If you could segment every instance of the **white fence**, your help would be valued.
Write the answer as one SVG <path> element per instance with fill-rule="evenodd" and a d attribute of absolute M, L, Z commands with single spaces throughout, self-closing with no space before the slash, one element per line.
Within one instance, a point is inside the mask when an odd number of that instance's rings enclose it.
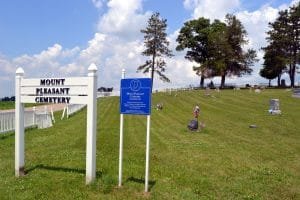
<path fill-rule="evenodd" d="M 64 108 L 61 118 L 62 120 L 64 117 L 66 113 L 67 118 L 71 117 L 70 116 L 84 108 L 87 105 L 85 104 L 67 104 Z"/>
<path fill-rule="evenodd" d="M 37 111 L 33 110 L 29 111 L 25 111 L 24 122 L 24 124 L 25 128 L 37 126 L 39 128 L 45 128 L 50 127 L 52 126 L 52 122 L 56 122 L 55 121 L 52 110 L 51 112 L 47 111 L 47 110 L 46 106 L 44 111 Z M 0 110 L 0 134 L 5 132 L 14 131 L 15 127 L 15 112 L 13 111 L 9 111 L 1 112 Z M 69 104 L 65 106 L 61 119 L 66 115 L 67 119 L 71 115 L 79 111 L 84 108 L 87 104 Z M 97 98 L 115 96 L 120 96 L 120 91 L 114 91 L 112 92 L 98 92 L 97 94 Z M 166 89 L 162 89 L 154 91 L 154 93 L 159 91 L 162 92 L 168 92 L 170 93 L 178 91 L 186 90 L 190 90 L 192 88 L 181 88 L 175 89 L 170 88 Z"/>
<path fill-rule="evenodd" d="M 97 92 L 97 98 L 103 97 L 116 96 L 120 96 L 120 91 L 114 91 L 112 92 Z"/>
<path fill-rule="evenodd" d="M 27 128 L 36 126 L 39 128 L 44 128 L 51 127 L 52 125 L 52 119 L 53 119 L 50 113 L 51 112 L 46 111 L 46 110 L 42 112 L 33 110 L 29 111 L 25 111 L 24 114 L 24 127 Z M 15 112 L 13 111 L 6 111 L 4 112 L 0 112 L 0 134 L 5 133 L 10 131 L 14 131 L 15 127 Z"/>

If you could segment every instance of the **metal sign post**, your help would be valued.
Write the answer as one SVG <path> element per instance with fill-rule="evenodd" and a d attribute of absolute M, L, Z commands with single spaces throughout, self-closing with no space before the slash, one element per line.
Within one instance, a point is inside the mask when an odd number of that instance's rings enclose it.
<path fill-rule="evenodd" d="M 86 184 L 90 183 L 95 179 L 96 173 L 96 135 L 97 113 L 97 100 L 96 96 L 97 86 L 97 68 L 95 64 L 91 64 L 88 69 L 88 77 L 56 78 L 43 78 L 27 79 L 23 78 L 24 72 L 22 68 L 18 68 L 16 71 L 16 83 L 15 94 L 16 98 L 15 105 L 15 176 L 18 177 L 24 175 L 24 167 L 25 163 L 24 154 L 24 103 L 48 103 L 79 104 L 87 104 L 87 133 L 86 156 Z"/>
<path fill-rule="evenodd" d="M 145 192 L 148 192 L 149 165 L 150 141 L 150 131 L 151 101 L 152 83 L 151 76 L 152 72 L 150 68 L 149 75 L 150 78 L 129 79 L 125 79 L 125 71 L 122 75 L 120 91 L 120 114 L 121 112 L 120 121 L 120 141 L 119 164 L 119 188 L 122 184 L 122 167 L 123 145 L 123 114 L 143 115 L 147 115 L 147 125 L 146 148 L 146 152 L 145 187 Z"/>
<path fill-rule="evenodd" d="M 120 115 L 120 137 L 119 154 L 119 182 L 118 186 L 121 187 L 122 185 L 122 168 L 123 152 L 123 125 L 124 117 L 122 113 Z M 125 77 L 125 69 L 123 69 L 122 72 L 122 79 L 126 78 Z"/>
<path fill-rule="evenodd" d="M 145 192 L 148 192 L 148 184 L 149 180 L 148 182 L 149 174 L 149 163 L 150 147 L 150 128 L 151 116 L 149 113 L 147 116 L 147 127 L 146 144 L 146 161 L 145 178 Z M 152 68 L 150 68 L 149 73 L 149 77 L 151 80 Z M 151 82 L 151 87 L 152 85 L 152 80 Z M 151 106 L 150 104 L 150 108 L 151 110 Z M 151 96 L 151 93 L 150 94 Z"/>

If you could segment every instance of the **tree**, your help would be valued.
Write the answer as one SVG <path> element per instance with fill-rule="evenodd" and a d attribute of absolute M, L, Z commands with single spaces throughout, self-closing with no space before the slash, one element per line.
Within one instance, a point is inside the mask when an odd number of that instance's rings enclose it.
<path fill-rule="evenodd" d="M 166 63 L 162 57 L 173 57 L 171 50 L 168 49 L 169 43 L 167 39 L 166 29 L 167 27 L 167 20 L 160 18 L 160 13 L 156 12 L 149 18 L 147 27 L 141 30 L 142 33 L 144 33 L 144 44 L 146 48 L 142 53 L 142 55 L 151 57 L 151 59 L 147 60 L 144 64 L 139 66 L 137 70 L 138 72 L 141 71 L 144 73 L 148 73 L 150 68 L 152 69 L 151 80 L 152 78 L 152 84 L 153 86 L 154 72 L 155 72 L 159 75 L 160 79 L 165 82 L 170 82 L 170 80 L 164 73 L 166 69 Z"/>
<path fill-rule="evenodd" d="M 267 32 L 268 35 L 266 39 L 269 43 L 266 48 L 271 46 L 277 52 L 277 56 L 273 57 L 273 59 L 280 59 L 288 69 L 288 73 L 290 78 L 291 87 L 294 87 L 295 81 L 295 75 L 298 63 L 300 65 L 300 2 L 295 5 L 289 8 L 289 10 L 285 10 L 278 12 L 279 16 L 277 18 L 273 23 L 268 23 L 271 30 Z M 276 61 L 272 61 L 273 63 Z"/>
<path fill-rule="evenodd" d="M 176 48 L 177 51 L 182 51 L 187 48 L 185 58 L 192 62 L 196 62 L 200 66 L 194 66 L 193 69 L 197 75 L 201 76 L 200 87 L 204 87 L 204 79 L 211 75 L 207 62 L 209 58 L 208 53 L 208 29 L 210 26 L 210 20 L 202 17 L 196 20 L 192 20 L 185 22 L 183 27 L 182 27 L 176 40 L 178 44 Z"/>
<path fill-rule="evenodd" d="M 272 80 L 277 77 L 277 74 L 275 73 L 274 72 L 271 68 L 265 67 L 259 70 L 261 71 L 259 72 L 260 76 L 261 76 L 269 80 L 269 84 L 268 82 L 269 88 L 271 85 L 271 80 Z"/>
<path fill-rule="evenodd" d="M 228 14 L 226 16 L 227 31 L 225 36 L 229 45 L 229 49 L 227 49 L 226 54 L 226 60 L 225 58 L 226 67 L 225 71 L 221 76 L 221 87 L 225 86 L 225 76 L 241 76 L 247 74 L 251 74 L 252 70 L 251 66 L 257 61 L 256 56 L 256 51 L 252 49 L 247 49 L 249 50 L 244 51 L 242 47 L 248 42 L 246 38 L 247 33 L 244 27 L 240 21 L 234 15 Z"/>
<path fill-rule="evenodd" d="M 175 49 L 180 51 L 186 49 L 187 49 L 185 59 L 199 63 L 199 67 L 194 67 L 196 74 L 201 75 L 200 87 L 204 85 L 204 78 L 216 76 L 221 76 L 221 87 L 224 87 L 225 83 L 225 77 L 234 75 L 241 76 L 244 74 L 250 74 L 252 71 L 251 67 L 256 59 L 256 52 L 250 48 L 248 51 L 243 51 L 242 46 L 247 42 L 245 38 L 246 36 L 246 32 L 241 23 L 234 15 L 226 15 L 226 24 L 216 19 L 211 25 L 209 20 L 204 18 L 200 18 L 196 20 L 192 20 L 185 23 L 181 29 L 177 39 L 178 45 Z"/>
<path fill-rule="evenodd" d="M 209 30 L 208 39 L 208 50 L 209 58 L 207 62 L 209 67 L 213 73 L 214 76 L 218 76 L 219 74 L 222 78 L 221 85 L 222 88 L 224 85 L 225 81 L 225 77 L 227 69 L 227 65 L 226 61 L 231 53 L 231 48 L 229 43 L 228 42 L 226 37 L 227 33 L 227 29 L 226 24 L 218 20 L 215 20 L 210 26 Z"/>
<path fill-rule="evenodd" d="M 290 6 L 289 15 L 289 23 L 290 29 L 289 27 L 290 33 L 290 35 L 291 39 L 289 44 L 290 44 L 291 59 L 289 65 L 289 75 L 291 82 L 291 87 L 294 87 L 295 81 L 295 76 L 297 65 L 298 64 L 300 64 L 300 2 L 298 2 L 298 4 L 291 7 Z"/>
<path fill-rule="evenodd" d="M 268 79 L 269 79 L 269 86 L 272 79 L 275 79 L 277 76 L 277 85 L 280 86 L 280 82 L 281 76 L 286 67 L 285 66 L 285 60 L 280 57 L 280 52 L 276 52 L 277 49 L 272 48 L 272 46 L 270 46 L 264 49 L 265 53 L 263 58 L 264 58 L 263 68 L 260 71 L 260 75 L 265 78 Z"/>

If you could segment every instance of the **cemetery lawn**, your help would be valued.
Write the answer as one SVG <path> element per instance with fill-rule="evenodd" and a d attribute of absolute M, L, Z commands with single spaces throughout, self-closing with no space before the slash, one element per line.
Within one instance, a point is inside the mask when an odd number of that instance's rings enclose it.
<path fill-rule="evenodd" d="M 13 101 L 0 101 L 0 110 L 14 109 L 15 107 L 15 102 Z M 27 104 L 26 102 L 25 107 L 32 107 L 37 105 L 41 105 L 43 104 L 28 103 Z"/>
<path fill-rule="evenodd" d="M 0 110 L 13 109 L 15 108 L 15 102 L 13 101 L 0 101 Z"/>
<path fill-rule="evenodd" d="M 150 194 L 144 194 L 146 116 L 125 116 L 124 139 L 123 187 L 118 189 L 119 123 L 119 97 L 113 97 L 103 98 L 98 101 L 97 174 L 96 181 L 89 186 L 85 186 L 86 108 L 68 119 L 60 120 L 61 111 L 56 113 L 56 122 L 54 127 L 42 130 L 34 129 L 26 130 L 25 146 L 26 152 L 25 176 L 21 178 L 14 178 L 14 133 L 0 135 L 0 199 L 183 199 L 300 199 L 300 99 L 291 97 L 291 92 L 284 90 L 266 90 L 259 94 L 245 90 L 236 91 L 226 90 L 219 93 L 213 92 L 211 97 L 205 96 L 202 90 L 173 93 L 157 93 L 153 95 L 153 106 L 160 102 L 164 104 L 163 110 L 159 111 L 152 109 L 151 124 L 150 173 Z M 198 132 L 189 132 L 186 127 L 188 122 L 192 117 L 192 108 L 197 104 L 201 105 L 200 120 L 206 124 L 205 129 Z M 280 99 L 280 107 L 283 115 L 268 115 L 269 101 L 272 97 Z M 254 123 L 258 128 L 249 128 Z"/>

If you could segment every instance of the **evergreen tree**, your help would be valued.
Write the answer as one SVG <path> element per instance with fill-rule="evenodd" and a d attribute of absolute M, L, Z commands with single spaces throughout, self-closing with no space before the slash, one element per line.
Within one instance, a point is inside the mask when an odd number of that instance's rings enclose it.
<path fill-rule="evenodd" d="M 295 75 L 297 67 L 300 63 L 300 20 L 300 2 L 295 5 L 291 7 L 287 10 L 280 11 L 278 18 L 274 22 L 269 24 L 271 30 L 267 32 L 268 36 L 266 39 L 269 43 L 267 47 L 262 49 L 268 49 L 272 48 L 276 52 L 276 56 L 272 56 L 275 61 L 271 61 L 274 63 L 279 60 L 281 66 L 283 61 L 284 67 L 287 67 L 289 76 L 290 77 L 291 87 L 294 87 L 295 81 Z M 275 68 L 278 67 L 274 65 Z"/>
<path fill-rule="evenodd" d="M 148 73 L 150 68 L 153 70 L 151 75 L 152 81 L 153 86 L 154 72 L 158 74 L 161 80 L 166 82 L 170 82 L 170 80 L 164 73 L 166 69 L 166 63 L 163 57 L 173 57 L 171 50 L 168 49 L 169 43 L 167 39 L 166 29 L 167 27 L 167 20 L 160 18 L 160 14 L 158 12 L 153 14 L 148 20 L 148 24 L 146 28 L 141 30 L 142 33 L 144 33 L 144 44 L 146 48 L 142 53 L 142 55 L 152 57 L 143 64 L 138 67 L 137 71 L 141 71 L 144 73 Z"/>
<path fill-rule="evenodd" d="M 297 2 L 299 3 L 295 5 L 291 7 L 290 6 L 289 15 L 289 26 L 290 26 L 289 30 L 291 31 L 290 34 L 291 38 L 290 45 L 290 51 L 291 59 L 289 65 L 289 74 L 291 83 L 291 87 L 294 87 L 295 81 L 295 76 L 297 65 L 299 65 L 300 63 L 300 2 Z"/>
<path fill-rule="evenodd" d="M 285 69 L 286 69 L 285 64 L 285 60 L 281 57 L 277 55 L 280 55 L 280 52 L 276 52 L 276 49 L 272 48 L 272 46 L 268 46 L 270 47 L 264 49 L 265 51 L 263 67 L 260 71 L 260 75 L 265 78 L 269 80 L 269 86 L 272 79 L 275 79 L 277 76 L 277 85 L 280 86 L 280 82 L 281 76 Z"/>

